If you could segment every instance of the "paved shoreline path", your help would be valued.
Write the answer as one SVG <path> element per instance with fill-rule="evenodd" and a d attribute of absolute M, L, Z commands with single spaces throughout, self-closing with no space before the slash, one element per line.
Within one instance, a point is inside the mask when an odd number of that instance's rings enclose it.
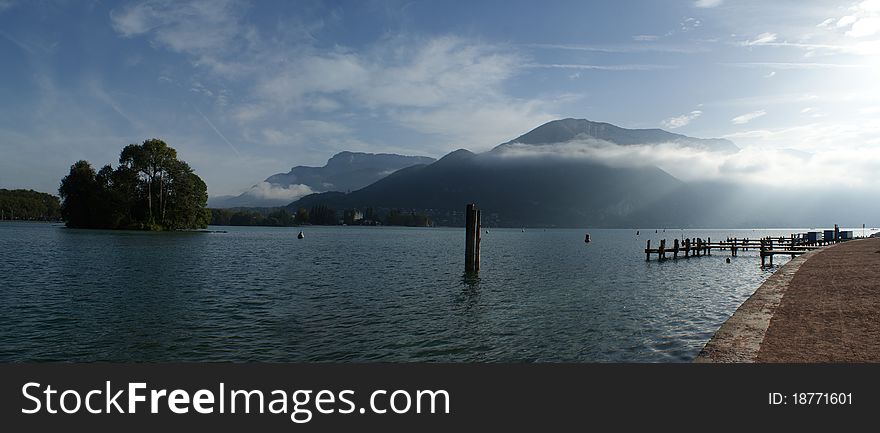
<path fill-rule="evenodd" d="M 880 362 L 880 239 L 871 238 L 843 243 L 793 259 L 770 277 L 721 327 L 701 352 L 695 362 Z"/>

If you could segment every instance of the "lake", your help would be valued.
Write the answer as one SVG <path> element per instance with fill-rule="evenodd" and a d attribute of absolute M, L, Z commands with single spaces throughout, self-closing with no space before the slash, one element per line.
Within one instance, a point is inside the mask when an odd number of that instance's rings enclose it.
<path fill-rule="evenodd" d="M 742 252 L 728 264 L 724 254 L 667 262 L 645 261 L 645 241 L 679 237 L 726 238 L 788 235 L 796 229 L 762 230 L 648 230 L 589 230 L 593 243 L 584 244 L 585 229 L 492 229 L 482 235 L 482 267 L 478 279 L 463 278 L 463 228 L 304 227 L 305 239 L 297 239 L 298 228 L 211 227 L 227 233 L 151 233 L 67 229 L 57 224 L 2 222 L 0 226 L 0 361 L 283 361 L 580 362 L 683 362 L 692 360 L 715 331 L 774 270 L 761 269 L 755 252 Z"/>

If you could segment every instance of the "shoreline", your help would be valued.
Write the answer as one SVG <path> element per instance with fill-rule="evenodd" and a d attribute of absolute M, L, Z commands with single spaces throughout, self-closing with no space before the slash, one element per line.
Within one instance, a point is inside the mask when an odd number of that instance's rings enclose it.
<path fill-rule="evenodd" d="M 873 248 L 873 242 L 863 239 L 834 245 L 804 254 L 789 261 L 768 278 L 719 328 L 692 362 L 699 363 L 811 362 L 846 362 L 851 358 L 840 354 L 846 354 L 850 346 L 826 324 L 828 314 L 838 314 L 834 328 L 845 328 L 844 334 L 859 333 L 865 326 L 861 320 L 868 312 L 858 310 L 848 315 L 839 315 L 839 306 L 852 306 L 858 303 L 853 292 L 860 289 L 852 277 L 829 272 L 831 262 L 841 262 L 858 267 L 857 260 L 873 260 L 862 251 Z M 808 357 L 807 353 L 814 353 L 816 346 L 836 346 L 819 357 Z M 811 329 L 807 333 L 799 329 Z M 842 279 L 847 279 L 845 284 L 841 284 Z M 827 306 L 830 301 L 834 306 Z"/>
<path fill-rule="evenodd" d="M 724 322 L 701 350 L 693 362 L 698 363 L 751 363 L 755 361 L 774 313 L 781 303 L 785 293 L 794 275 L 804 262 L 823 250 L 815 250 L 789 260 L 760 285 L 752 295 L 737 308 L 731 317 Z"/>

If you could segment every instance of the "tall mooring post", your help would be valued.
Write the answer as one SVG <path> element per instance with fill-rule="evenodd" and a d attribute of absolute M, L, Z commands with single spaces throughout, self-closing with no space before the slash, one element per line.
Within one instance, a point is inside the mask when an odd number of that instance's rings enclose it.
<path fill-rule="evenodd" d="M 480 267 L 480 246 L 481 216 L 480 212 L 474 204 L 467 204 L 466 210 L 465 259 L 465 273 L 472 273 L 478 272 Z"/>

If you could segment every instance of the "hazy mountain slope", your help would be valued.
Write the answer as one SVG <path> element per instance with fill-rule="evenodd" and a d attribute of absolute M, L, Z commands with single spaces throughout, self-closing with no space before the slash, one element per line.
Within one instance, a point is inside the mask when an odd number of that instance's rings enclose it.
<path fill-rule="evenodd" d="M 212 197 L 209 201 L 209 206 L 218 208 L 282 206 L 303 195 L 314 192 L 333 191 L 350 191 L 364 187 L 402 168 L 420 164 L 427 164 L 436 161 L 432 158 L 420 156 L 406 156 L 394 154 L 377 154 L 346 151 L 333 155 L 323 167 L 295 166 L 287 173 L 280 173 L 270 176 L 263 182 L 253 186 L 247 191 L 237 196 Z"/>

